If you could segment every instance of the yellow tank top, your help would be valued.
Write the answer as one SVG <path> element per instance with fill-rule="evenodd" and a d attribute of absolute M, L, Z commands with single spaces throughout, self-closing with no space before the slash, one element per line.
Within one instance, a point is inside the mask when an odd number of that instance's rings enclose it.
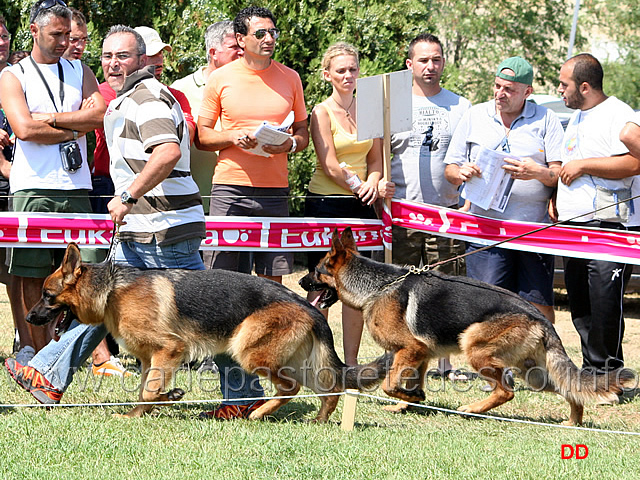
<path fill-rule="evenodd" d="M 348 165 L 349 169 L 357 173 L 360 178 L 365 181 L 367 177 L 367 166 L 366 157 L 373 144 L 373 140 L 357 141 L 357 133 L 349 133 L 337 122 L 331 109 L 323 105 L 322 106 L 329 114 L 332 135 L 337 157 L 339 163 L 344 162 Z M 319 161 L 316 161 L 316 166 L 315 171 L 309 184 L 309 192 L 322 195 L 352 195 L 351 191 L 343 188 L 335 183 L 325 172 Z"/>

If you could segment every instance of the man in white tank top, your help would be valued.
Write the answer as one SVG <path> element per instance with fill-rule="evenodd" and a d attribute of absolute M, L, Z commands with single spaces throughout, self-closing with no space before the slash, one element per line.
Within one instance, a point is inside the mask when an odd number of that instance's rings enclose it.
<path fill-rule="evenodd" d="M 3 71 L 0 80 L 0 99 L 16 137 L 16 147 L 10 175 L 10 186 L 14 199 L 14 211 L 81 213 L 92 212 L 87 193 L 91 188 L 89 168 L 87 163 L 85 134 L 101 125 L 106 108 L 95 77 L 91 70 L 76 60 L 71 62 L 61 58 L 68 46 L 71 27 L 71 12 L 62 0 L 39 0 L 32 7 L 29 27 L 34 41 L 31 56 Z M 61 261 L 64 249 L 14 248 L 11 256 L 10 273 L 14 274 L 24 300 L 22 312 L 13 313 L 22 322 L 27 312 L 40 298 L 43 281 Z M 21 339 L 22 345 L 28 345 L 36 351 L 48 343 L 49 335 L 44 328 L 31 327 L 32 339 Z M 85 261 L 94 261 L 93 252 L 82 253 Z M 66 144 L 69 154 L 60 147 Z"/>

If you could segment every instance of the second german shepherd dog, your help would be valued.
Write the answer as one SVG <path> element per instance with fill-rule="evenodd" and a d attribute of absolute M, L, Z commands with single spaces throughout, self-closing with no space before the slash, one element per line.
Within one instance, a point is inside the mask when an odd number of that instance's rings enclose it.
<path fill-rule="evenodd" d="M 250 419 L 260 419 L 270 414 L 290 400 L 279 397 L 296 395 L 302 385 L 320 394 L 338 393 L 347 388 L 368 388 L 378 383 L 386 374 L 388 355 L 360 367 L 347 367 L 335 353 L 332 333 L 324 316 L 304 299 L 282 285 L 264 278 L 225 270 L 144 270 L 113 264 L 82 264 L 79 248 L 73 243 L 68 246 L 61 266 L 45 280 L 41 299 L 32 309 L 26 318 L 31 324 L 42 325 L 54 320 L 59 324 L 69 323 L 69 311 L 85 324 L 104 324 L 113 337 L 141 361 L 142 373 L 139 400 L 143 402 L 177 401 L 186 393 L 178 388 L 166 392 L 174 373 L 184 362 L 224 352 L 229 353 L 246 371 L 269 377 L 276 389 L 276 396 L 251 413 Z M 321 407 L 314 421 L 325 422 L 336 407 L 340 395 L 320 396 Z M 124 416 L 130 417 L 142 416 L 154 407 L 150 403 L 136 406 Z"/>
<path fill-rule="evenodd" d="M 347 227 L 341 236 L 334 230 L 331 249 L 312 272 L 299 282 L 307 290 L 323 290 L 318 307 L 325 308 L 336 299 L 325 294 L 336 294 L 343 303 L 363 312 L 365 322 L 374 340 L 385 349 L 396 355 L 382 388 L 388 395 L 410 403 L 425 400 L 423 386 L 428 360 L 463 351 L 472 367 L 496 386 L 487 398 L 458 408 L 462 412 L 483 413 L 513 399 L 513 374 L 523 377 L 534 389 L 556 392 L 567 400 L 571 408 L 569 424 L 582 424 L 583 405 L 589 401 L 616 402 L 624 387 L 629 386 L 634 378 L 633 372 L 623 369 L 600 375 L 578 369 L 568 356 L 555 329 L 542 313 L 518 295 L 504 289 L 465 277 L 452 277 L 433 271 L 415 274 L 405 267 L 377 262 L 359 255 L 351 230 Z"/>

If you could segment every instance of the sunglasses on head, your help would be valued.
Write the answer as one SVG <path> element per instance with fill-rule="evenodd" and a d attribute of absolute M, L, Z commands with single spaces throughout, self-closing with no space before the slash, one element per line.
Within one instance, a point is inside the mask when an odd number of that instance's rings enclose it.
<path fill-rule="evenodd" d="M 66 3 L 64 1 L 60 0 L 46 0 L 40 4 L 37 10 L 33 16 L 31 20 L 31 23 L 33 23 L 40 13 L 53 7 L 57 5 L 64 6 L 62 7 L 67 7 Z"/>
<path fill-rule="evenodd" d="M 252 35 L 256 37 L 255 38 L 259 40 L 265 37 L 267 33 L 274 39 L 272 40 L 277 40 L 280 35 L 280 33 L 279 29 L 275 28 L 270 28 L 272 29 L 259 29 L 252 33 Z"/>

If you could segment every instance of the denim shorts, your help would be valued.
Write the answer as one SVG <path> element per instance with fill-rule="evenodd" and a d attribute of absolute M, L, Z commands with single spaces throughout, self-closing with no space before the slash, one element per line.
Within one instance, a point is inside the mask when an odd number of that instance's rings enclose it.
<path fill-rule="evenodd" d="M 321 195 L 309 192 L 305 199 L 305 217 L 328 218 L 347 218 L 376 219 L 376 214 L 374 208 L 368 205 L 364 205 L 357 197 L 347 197 L 340 195 Z M 314 271 L 315 267 L 324 256 L 326 252 L 319 252 L 313 251 L 307 253 L 307 267 L 310 272 Z M 370 252 L 360 252 L 365 256 L 370 257 Z"/>
<path fill-rule="evenodd" d="M 199 253 L 199 249 L 201 242 L 201 238 L 193 238 L 166 245 L 158 245 L 154 239 L 151 243 L 147 244 L 132 241 L 120 242 L 117 245 L 114 259 L 116 263 L 126 264 L 130 266 L 144 269 L 159 268 L 157 269 L 176 268 L 183 269 L 202 270 L 205 268 Z"/>

